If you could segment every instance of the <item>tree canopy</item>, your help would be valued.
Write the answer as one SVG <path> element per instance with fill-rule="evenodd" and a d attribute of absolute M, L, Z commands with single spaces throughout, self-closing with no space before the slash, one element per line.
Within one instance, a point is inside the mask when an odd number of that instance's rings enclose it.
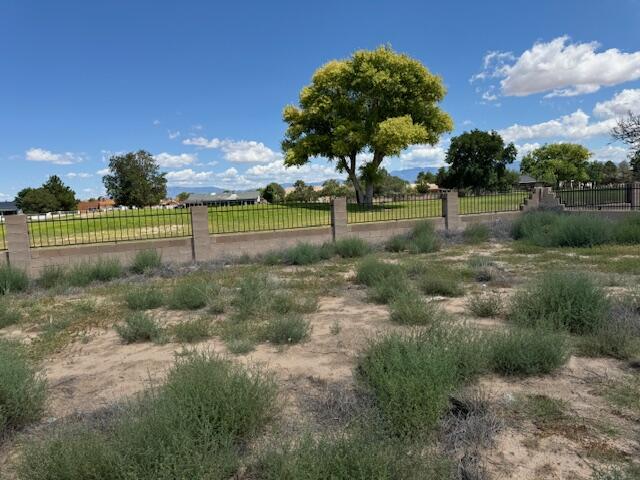
<path fill-rule="evenodd" d="M 616 126 L 612 129 L 611 134 L 615 140 L 619 140 L 627 144 L 630 149 L 629 158 L 631 167 L 633 171 L 633 180 L 640 180 L 640 114 L 634 114 L 630 111 L 625 118 L 619 120 Z"/>
<path fill-rule="evenodd" d="M 58 176 L 52 175 L 40 188 L 25 188 L 18 193 L 15 199 L 16 205 L 26 213 L 44 213 L 56 211 L 72 211 L 76 210 L 77 204 L 75 193 L 70 187 L 66 186 Z"/>
<path fill-rule="evenodd" d="M 423 172 L 418 173 L 416 180 L 416 191 L 422 194 L 430 192 L 430 185 L 437 184 L 437 179 L 436 175 L 431 172 Z"/>
<path fill-rule="evenodd" d="M 528 174 L 540 181 L 555 185 L 561 183 L 574 181 L 581 182 L 585 182 L 589 180 L 589 173 L 588 168 L 591 152 L 585 147 L 579 144 L 565 143 L 557 143 L 553 144 L 547 144 L 532 151 L 523 158 L 521 164 L 521 172 Z"/>
<path fill-rule="evenodd" d="M 272 203 L 277 203 L 285 201 L 285 191 L 283 187 L 279 184 L 275 182 L 271 182 L 265 187 L 262 192 L 262 196 L 267 202 Z"/>
<path fill-rule="evenodd" d="M 325 157 L 335 163 L 337 171 L 347 173 L 355 188 L 358 201 L 365 204 L 371 201 L 380 165 L 385 157 L 396 155 L 412 144 L 435 144 L 441 134 L 452 130 L 454 124 L 449 116 L 437 106 L 444 98 L 446 91 L 441 78 L 432 74 L 419 61 L 395 52 L 389 47 L 381 47 L 373 51 L 361 50 L 354 53 L 349 59 L 332 61 L 319 68 L 313 75 L 311 84 L 301 90 L 298 106 L 288 105 L 284 110 L 283 117 L 288 126 L 282 145 L 286 166 L 303 165 L 313 157 Z"/>
<path fill-rule="evenodd" d="M 353 197 L 354 193 L 353 187 L 351 187 L 347 184 L 341 183 L 337 180 L 333 179 L 330 179 L 323 182 L 321 191 L 319 196 L 326 197 Z"/>
<path fill-rule="evenodd" d="M 494 131 L 488 132 L 475 129 L 452 138 L 445 159 L 449 166 L 447 170 L 441 170 L 437 178 L 439 186 L 449 188 L 483 190 L 498 190 L 511 186 L 514 180 L 514 175 L 507 170 L 507 165 L 512 163 L 516 159 L 517 151 L 513 143 L 506 145 L 500 135 Z"/>
<path fill-rule="evenodd" d="M 316 200 L 317 195 L 312 185 L 307 185 L 303 180 L 297 180 L 294 184 L 294 190 L 287 194 L 286 199 L 287 201 L 298 202 L 310 202 Z"/>
<path fill-rule="evenodd" d="M 160 173 L 158 164 L 149 152 L 142 150 L 135 152 L 131 152 L 121 155 L 112 156 L 109 161 L 110 174 L 103 176 L 103 182 L 108 193 L 118 205 L 141 207 L 158 204 L 166 195 L 166 182 L 165 173 Z"/>

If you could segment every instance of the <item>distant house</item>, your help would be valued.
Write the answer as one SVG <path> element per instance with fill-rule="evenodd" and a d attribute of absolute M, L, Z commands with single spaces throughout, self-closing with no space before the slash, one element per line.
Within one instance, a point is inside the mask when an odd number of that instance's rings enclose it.
<path fill-rule="evenodd" d="M 528 175 L 525 174 L 520 176 L 518 182 L 518 186 L 525 188 L 530 188 L 540 186 L 545 186 L 545 182 L 539 181 L 532 177 Z"/>
<path fill-rule="evenodd" d="M 78 202 L 77 209 L 82 213 L 106 210 L 113 209 L 115 206 L 115 201 L 109 198 L 101 198 L 96 200 L 82 201 Z"/>
<path fill-rule="evenodd" d="M 0 216 L 11 215 L 17 215 L 15 214 L 21 213 L 20 212 L 15 202 L 0 202 Z"/>
<path fill-rule="evenodd" d="M 198 194 L 194 193 L 190 194 L 188 198 L 181 203 L 181 206 L 187 207 L 197 205 L 207 205 L 211 206 L 226 205 L 250 205 L 262 203 L 262 199 L 259 191 L 232 192 L 228 192 L 207 194 Z"/>

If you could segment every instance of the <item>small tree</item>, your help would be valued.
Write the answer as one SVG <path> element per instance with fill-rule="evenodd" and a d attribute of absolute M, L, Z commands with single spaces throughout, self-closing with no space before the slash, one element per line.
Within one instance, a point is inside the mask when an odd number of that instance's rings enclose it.
<path fill-rule="evenodd" d="M 77 206 L 77 202 L 74 191 L 63 183 L 58 176 L 52 175 L 40 188 L 25 188 L 18 193 L 15 199 L 16 205 L 22 210 L 27 213 L 45 213 L 55 211 L 71 211 L 75 210 Z"/>
<path fill-rule="evenodd" d="M 272 182 L 267 185 L 262 192 L 262 195 L 265 200 L 270 203 L 279 203 L 284 201 L 286 196 L 284 188 L 278 183 Z"/>
<path fill-rule="evenodd" d="M 615 140 L 619 140 L 627 144 L 630 149 L 629 158 L 631 167 L 633 171 L 633 180 L 640 180 L 640 114 L 634 114 L 629 111 L 625 118 L 619 120 L 617 126 L 612 129 L 611 134 Z"/>
<path fill-rule="evenodd" d="M 416 191 L 421 194 L 428 193 L 430 190 L 432 184 L 437 184 L 437 180 L 436 175 L 430 172 L 419 172 L 416 179 Z"/>
<path fill-rule="evenodd" d="M 444 185 L 439 185 L 448 188 L 456 188 L 460 189 L 469 188 L 476 190 L 492 190 L 504 188 L 513 178 L 507 175 L 507 165 L 512 163 L 516 159 L 517 151 L 513 143 L 505 145 L 501 136 L 496 131 L 488 132 L 475 129 L 452 138 L 445 160 L 449 164 L 449 168 L 443 176 Z"/>
<path fill-rule="evenodd" d="M 402 150 L 413 144 L 435 144 L 441 134 L 453 130 L 452 119 L 437 106 L 443 100 L 446 91 L 441 78 L 430 73 L 419 61 L 395 52 L 390 47 L 381 47 L 372 51 L 357 51 L 349 59 L 329 62 L 314 73 L 311 84 L 301 91 L 299 106 L 285 106 L 283 117 L 288 126 L 282 146 L 286 166 L 303 165 L 316 156 L 325 157 L 336 164 L 337 171 L 346 172 L 355 189 L 358 203 L 371 203 L 380 165 L 386 156 L 398 155 Z M 365 161 L 357 156 L 366 152 L 371 154 Z"/>
<path fill-rule="evenodd" d="M 189 192 L 181 192 L 176 196 L 176 200 L 179 202 L 183 202 L 187 200 L 189 198 L 190 194 Z"/>
<path fill-rule="evenodd" d="M 588 166 L 591 153 L 587 148 L 579 144 L 563 143 L 557 143 L 555 144 L 547 144 L 532 151 L 523 158 L 521 164 L 521 172 L 531 175 L 538 180 L 551 184 L 556 184 L 575 181 L 580 182 L 585 182 L 589 180 Z"/>
<path fill-rule="evenodd" d="M 607 184 L 613 184 L 617 183 L 618 179 L 618 173 L 616 164 L 612 161 L 609 160 L 603 164 L 602 171 L 602 183 Z"/>
<path fill-rule="evenodd" d="M 380 168 L 376 177 L 373 190 L 375 195 L 389 196 L 406 194 L 409 189 L 409 183 L 401 178 L 396 176 L 390 175 L 385 168 Z"/>
<path fill-rule="evenodd" d="M 111 173 L 103 177 L 103 182 L 108 193 L 118 205 L 141 207 L 158 204 L 166 195 L 166 182 L 165 173 L 160 173 L 158 164 L 149 152 L 141 151 L 112 156 L 109 161 L 109 169 Z"/>
<path fill-rule="evenodd" d="M 322 185 L 322 189 L 320 192 L 320 196 L 325 197 L 352 197 L 354 193 L 353 187 L 351 187 L 347 184 L 341 183 L 337 180 L 333 179 L 325 180 Z"/>
<path fill-rule="evenodd" d="M 57 175 L 53 175 L 41 186 L 55 197 L 58 203 L 58 209 L 64 211 L 71 211 L 76 210 L 77 205 L 77 201 L 75 197 L 75 192 L 69 187 L 65 185 Z"/>
<path fill-rule="evenodd" d="M 286 197 L 287 201 L 298 202 L 309 202 L 314 201 L 317 195 L 312 186 L 308 185 L 302 180 L 297 180 L 294 184 L 294 190 L 289 193 Z"/>

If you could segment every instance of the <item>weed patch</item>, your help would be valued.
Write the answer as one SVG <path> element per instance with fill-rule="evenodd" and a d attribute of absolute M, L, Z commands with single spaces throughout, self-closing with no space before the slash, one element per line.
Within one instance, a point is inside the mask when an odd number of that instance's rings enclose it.
<path fill-rule="evenodd" d="M 160 267 L 161 265 L 161 254 L 155 250 L 144 250 L 137 253 L 134 258 L 130 268 L 133 273 L 140 274 L 144 274 Z"/>
<path fill-rule="evenodd" d="M 209 320 L 205 317 L 200 318 L 179 323 L 173 326 L 173 334 L 178 342 L 187 343 L 192 343 L 201 341 L 211 336 L 211 325 Z"/>
<path fill-rule="evenodd" d="M 22 317 L 21 313 L 17 310 L 12 308 L 4 302 L 0 301 L 0 329 L 19 323 Z"/>
<path fill-rule="evenodd" d="M 29 281 L 25 272 L 7 265 L 0 266 L 0 295 L 4 295 L 15 292 L 21 292 L 26 290 L 29 285 Z"/>
<path fill-rule="evenodd" d="M 132 310 L 147 310 L 161 307 L 165 301 L 165 296 L 163 292 L 160 288 L 153 286 L 140 286 L 138 287 L 134 287 L 127 293 L 125 298 L 128 308 Z"/>
<path fill-rule="evenodd" d="M 295 344 L 299 343 L 308 337 L 310 328 L 309 323 L 298 315 L 290 314 L 289 315 L 281 316 L 271 319 L 266 323 L 263 334 L 265 340 L 277 345 Z"/>
<path fill-rule="evenodd" d="M 362 257 L 371 252 L 371 247 L 368 243 L 361 239 L 356 237 L 346 238 L 337 240 L 334 244 L 334 250 L 336 254 L 343 258 L 355 258 Z"/>
<path fill-rule="evenodd" d="M 206 306 L 210 299 L 216 296 L 219 290 L 215 285 L 204 280 L 193 278 L 186 278 L 177 282 L 169 296 L 168 301 L 168 308 L 175 310 L 197 310 Z"/>
<path fill-rule="evenodd" d="M 418 288 L 424 293 L 428 295 L 435 295 L 451 297 L 460 296 L 464 294 L 462 283 L 461 273 L 451 269 L 440 267 L 424 267 L 420 273 L 417 279 Z"/>
<path fill-rule="evenodd" d="M 435 301 L 424 301 L 420 296 L 415 293 L 404 293 L 394 298 L 390 305 L 390 320 L 395 323 L 402 325 L 432 325 L 444 321 L 447 317 L 443 309 Z"/>
<path fill-rule="evenodd" d="M 488 225 L 477 223 L 467 225 L 463 233 L 463 238 L 466 244 L 479 244 L 484 243 L 488 241 L 490 236 L 490 230 Z"/>
<path fill-rule="evenodd" d="M 116 331 L 125 343 L 133 343 L 149 341 L 157 341 L 161 336 L 162 330 L 153 318 L 141 312 L 128 315 L 123 324 L 119 324 L 115 326 Z"/>

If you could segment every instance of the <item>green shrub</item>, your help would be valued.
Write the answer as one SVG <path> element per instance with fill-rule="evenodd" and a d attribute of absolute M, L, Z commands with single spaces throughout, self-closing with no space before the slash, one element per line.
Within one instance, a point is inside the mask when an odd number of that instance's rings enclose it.
<path fill-rule="evenodd" d="M 409 480 L 425 479 L 434 480 L 448 480 L 454 477 L 450 463 L 444 459 L 435 455 L 425 458 L 410 454 L 403 443 L 367 433 L 358 433 L 351 435 L 341 435 L 336 438 L 324 438 L 314 439 L 307 434 L 297 445 L 286 445 L 279 449 L 270 449 L 263 453 L 256 465 L 250 468 L 250 477 L 268 480 L 322 480 L 326 479 L 337 480 L 369 479 L 384 480 L 404 479 Z"/>
<path fill-rule="evenodd" d="M 226 343 L 227 348 L 231 353 L 240 355 L 248 353 L 254 350 L 256 344 L 249 338 L 244 338 L 240 337 L 227 340 Z"/>
<path fill-rule="evenodd" d="M 511 306 L 510 319 L 518 324 L 532 327 L 540 325 L 553 328 L 564 329 L 576 334 L 588 334 L 597 331 L 603 323 L 609 310 L 609 300 L 601 287 L 586 274 L 582 273 L 560 272 L 550 272 L 543 275 L 515 294 Z"/>
<path fill-rule="evenodd" d="M 472 295 L 467 302 L 467 309 L 474 315 L 481 318 L 494 317 L 499 316 L 503 310 L 503 303 L 499 294 L 495 293 L 487 293 L 480 295 Z"/>
<path fill-rule="evenodd" d="M 463 237 L 465 242 L 469 244 L 478 244 L 483 243 L 488 241 L 490 236 L 490 230 L 488 225 L 477 223 L 467 225 L 463 233 Z"/>
<path fill-rule="evenodd" d="M 417 282 L 419 289 L 424 293 L 428 295 L 438 295 L 452 297 L 464 295 L 464 290 L 462 284 L 462 280 L 460 272 L 443 267 L 424 267 L 420 273 Z"/>
<path fill-rule="evenodd" d="M 28 277 L 24 271 L 14 268 L 8 265 L 0 266 L 0 295 L 3 295 L 15 292 L 21 292 L 26 290 L 29 285 Z"/>
<path fill-rule="evenodd" d="M 47 289 L 57 288 L 65 285 L 66 281 L 66 271 L 63 267 L 59 266 L 46 266 L 41 273 L 37 281 L 37 285 L 42 288 Z"/>
<path fill-rule="evenodd" d="M 516 239 L 521 239 L 538 246 L 547 247 L 590 247 L 607 243 L 612 240 L 612 223 L 600 217 L 579 214 L 575 215 L 541 211 L 542 212 L 529 212 L 516 219 L 512 227 L 512 236 Z"/>
<path fill-rule="evenodd" d="M 376 282 L 368 291 L 368 297 L 370 301 L 382 304 L 388 304 L 392 302 L 397 298 L 411 293 L 411 287 L 406 277 L 401 279 L 392 277 L 386 277 Z"/>
<path fill-rule="evenodd" d="M 420 296 L 415 293 L 407 293 L 396 296 L 390 304 L 390 320 L 395 323 L 402 325 L 432 325 L 445 319 L 446 315 L 443 309 L 434 301 L 424 301 Z"/>
<path fill-rule="evenodd" d="M 484 354 L 481 343 L 467 330 L 458 329 L 448 325 L 442 328 L 435 327 L 423 332 L 416 332 L 406 335 L 394 333 L 379 339 L 371 344 L 359 359 L 357 371 L 360 379 L 371 392 L 378 407 L 390 429 L 396 434 L 402 436 L 413 436 L 434 428 L 440 417 L 447 408 L 449 395 L 465 381 L 481 371 L 484 367 Z"/>
<path fill-rule="evenodd" d="M 635 214 L 633 215 L 622 219 L 615 224 L 613 232 L 613 237 L 617 243 L 624 244 L 640 244 L 640 215 Z"/>
<path fill-rule="evenodd" d="M 267 322 L 263 334 L 265 340 L 277 345 L 286 344 L 294 344 L 299 343 L 308 337 L 310 327 L 308 322 L 298 315 L 290 314 L 289 315 L 276 317 Z"/>
<path fill-rule="evenodd" d="M 94 263 L 81 263 L 74 266 L 70 269 L 67 275 L 68 282 L 73 286 L 80 287 L 84 286 L 94 281 L 106 282 L 112 280 L 121 276 L 123 272 L 120 262 L 116 259 L 102 259 Z"/>
<path fill-rule="evenodd" d="M 392 252 L 401 252 L 406 250 L 408 245 L 409 239 L 407 235 L 395 235 L 388 240 L 385 246 L 385 250 Z"/>
<path fill-rule="evenodd" d="M 329 243 L 321 245 L 316 245 L 302 242 L 283 252 L 283 256 L 285 263 L 292 265 L 307 265 L 320 262 L 321 261 L 333 257 L 333 245 Z"/>
<path fill-rule="evenodd" d="M 273 286 L 266 275 L 257 273 L 249 273 L 241 278 L 238 288 L 232 300 L 232 304 L 236 310 L 236 318 L 245 319 L 265 311 L 271 300 L 273 291 Z"/>
<path fill-rule="evenodd" d="M 164 304 L 165 298 L 164 292 L 159 288 L 155 286 L 137 286 L 130 289 L 125 298 L 128 308 L 132 310 L 145 310 L 159 308 Z"/>
<path fill-rule="evenodd" d="M 30 363 L 22 346 L 16 342 L 0 339 L 0 438 L 9 431 L 26 425 L 39 419 L 43 412 L 45 399 L 45 382 L 43 378 Z"/>
<path fill-rule="evenodd" d="M 409 236 L 409 240 L 407 246 L 408 251 L 411 253 L 429 253 L 437 251 L 440 249 L 440 240 L 434 229 L 432 223 L 425 221 L 417 224 L 414 228 Z"/>
<path fill-rule="evenodd" d="M 168 308 L 175 310 L 197 310 L 205 307 L 212 298 L 218 293 L 218 289 L 215 285 L 210 283 L 205 280 L 194 278 L 184 278 L 176 283 L 168 298 Z"/>
<path fill-rule="evenodd" d="M 21 319 L 21 315 L 19 311 L 12 308 L 0 300 L 0 329 L 19 323 Z"/>
<path fill-rule="evenodd" d="M 211 326 L 210 321 L 206 318 L 202 317 L 197 319 L 178 323 L 173 328 L 173 332 L 178 342 L 187 343 L 192 343 L 204 340 L 211 336 Z"/>
<path fill-rule="evenodd" d="M 221 480 L 233 477 L 239 465 L 239 446 L 257 433 L 273 416 L 276 387 L 271 377 L 258 370 L 248 370 L 214 355 L 191 353 L 179 359 L 168 375 L 166 384 L 150 391 L 128 405 L 99 431 L 91 431 L 87 425 L 78 435 L 77 428 L 27 444 L 18 466 L 19 478 L 25 480 L 81 478 L 133 478 L 142 480 L 186 478 L 196 480 Z"/>
<path fill-rule="evenodd" d="M 136 253 L 131 266 L 131 271 L 137 274 L 144 274 L 161 266 L 161 255 L 158 251 L 154 250 L 144 250 Z"/>
<path fill-rule="evenodd" d="M 337 240 L 334 244 L 334 249 L 337 254 L 338 255 L 343 258 L 353 258 L 362 257 L 371 252 L 371 247 L 368 243 L 361 239 L 356 237 L 346 238 Z"/>
<path fill-rule="evenodd" d="M 569 354 L 567 341 L 563 333 L 539 329 L 517 329 L 506 332 L 496 333 L 490 338 L 491 363 L 493 371 L 505 375 L 534 375 L 547 374 L 561 367 L 566 361 Z"/>
<path fill-rule="evenodd" d="M 161 336 L 162 330 L 158 325 L 154 319 L 142 312 L 138 312 L 128 316 L 125 320 L 123 324 L 119 324 L 115 326 L 116 331 L 125 343 L 133 343 L 158 340 Z"/>
<path fill-rule="evenodd" d="M 404 270 L 401 266 L 380 261 L 372 257 L 370 257 L 365 259 L 357 266 L 356 279 L 358 283 L 368 286 L 374 286 L 381 281 L 389 281 L 390 277 L 399 281 L 406 281 L 406 276 Z"/>
<path fill-rule="evenodd" d="M 265 305 L 271 312 L 284 315 L 291 313 L 311 313 L 317 310 L 317 300 L 313 297 L 307 297 L 298 295 L 294 292 L 287 290 L 280 290 L 271 292 L 267 305 Z"/>

